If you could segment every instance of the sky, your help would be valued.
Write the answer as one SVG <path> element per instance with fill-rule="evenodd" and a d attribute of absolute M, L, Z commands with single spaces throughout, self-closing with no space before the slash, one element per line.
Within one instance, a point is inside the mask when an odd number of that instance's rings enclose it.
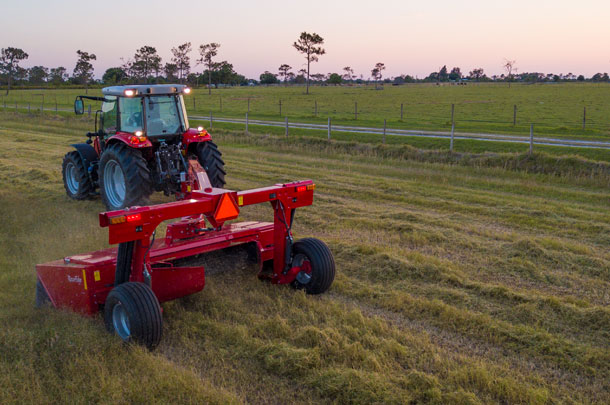
<path fill-rule="evenodd" d="M 302 31 L 315 32 L 323 37 L 326 53 L 312 66 L 311 73 L 341 72 L 344 66 L 352 67 L 358 77 L 368 78 L 376 62 L 386 64 L 385 77 L 407 74 L 421 78 L 445 65 L 450 69 L 458 65 L 464 74 L 480 66 L 488 75 L 501 74 L 504 60 L 515 60 L 518 72 L 571 73 L 589 76 L 610 70 L 610 0 L 567 1 L 563 0 L 517 0 L 505 1 L 487 0 L 437 1 L 385 0 L 369 1 L 353 0 L 267 1 L 137 0 L 76 1 L 72 0 L 1 0 L 0 27 L 0 48 L 15 47 L 24 49 L 31 57 L 21 66 L 43 65 L 48 67 L 65 66 L 71 73 L 75 65 L 77 49 L 96 54 L 95 76 L 100 77 L 107 68 L 121 65 L 121 57 L 130 59 L 139 47 L 146 45 L 155 47 L 165 63 L 171 60 L 171 48 L 186 42 L 192 42 L 191 62 L 198 58 L 197 48 L 201 44 L 216 42 L 221 44 L 217 58 L 232 63 L 237 72 L 251 78 L 257 78 L 266 70 L 276 73 L 280 64 L 287 63 L 296 71 L 305 67 L 305 58 L 291 46 Z M 204 68 L 200 65 L 191 70 L 201 72 Z"/>

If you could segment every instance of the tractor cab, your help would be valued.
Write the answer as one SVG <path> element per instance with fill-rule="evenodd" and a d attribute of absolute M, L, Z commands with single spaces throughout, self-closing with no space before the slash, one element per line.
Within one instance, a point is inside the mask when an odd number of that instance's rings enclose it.
<path fill-rule="evenodd" d="M 77 114 L 84 112 L 83 99 L 91 99 L 102 101 L 102 107 L 98 114 L 96 122 L 96 131 L 106 139 L 121 133 L 151 138 L 151 140 L 158 140 L 169 141 L 180 136 L 189 129 L 189 125 L 183 95 L 190 93 L 190 89 L 184 85 L 129 85 L 107 87 L 102 89 L 103 97 L 95 97 L 79 96 L 75 102 L 75 110 Z"/>

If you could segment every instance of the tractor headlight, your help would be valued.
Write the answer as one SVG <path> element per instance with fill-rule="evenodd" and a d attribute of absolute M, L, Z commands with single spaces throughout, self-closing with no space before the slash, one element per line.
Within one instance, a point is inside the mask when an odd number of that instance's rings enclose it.
<path fill-rule="evenodd" d="M 134 136 L 133 134 L 129 139 L 130 143 L 134 144 L 135 145 L 145 142 L 147 139 L 143 131 L 139 130 L 134 132 Z"/>
<path fill-rule="evenodd" d="M 130 97 L 134 96 L 135 94 L 135 90 L 131 89 L 128 89 L 124 91 L 125 96 Z"/>
<path fill-rule="evenodd" d="M 183 89 L 184 94 L 189 94 L 191 93 L 191 89 L 187 87 Z"/>

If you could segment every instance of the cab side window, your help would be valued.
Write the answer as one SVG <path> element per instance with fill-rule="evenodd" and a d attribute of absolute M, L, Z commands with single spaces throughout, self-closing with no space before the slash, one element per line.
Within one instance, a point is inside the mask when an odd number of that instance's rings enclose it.
<path fill-rule="evenodd" d="M 120 115 L 120 130 L 126 132 L 132 133 L 139 130 L 143 130 L 143 117 L 142 100 L 140 97 L 128 98 L 122 97 L 119 99 L 120 107 L 119 105 Z"/>
<path fill-rule="evenodd" d="M 116 96 L 106 96 L 104 101 L 102 105 L 102 123 L 101 127 L 105 134 L 115 134 L 117 129 L 117 125 L 118 119 L 117 115 L 118 111 L 117 105 Z"/>

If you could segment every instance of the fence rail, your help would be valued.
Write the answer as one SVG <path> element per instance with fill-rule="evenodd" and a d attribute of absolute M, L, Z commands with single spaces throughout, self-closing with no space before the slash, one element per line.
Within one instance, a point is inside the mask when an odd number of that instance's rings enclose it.
<path fill-rule="evenodd" d="M 450 122 L 451 131 L 446 131 L 396 128 L 397 124 L 403 127 L 409 124 L 405 121 L 391 122 L 393 127 L 388 126 L 389 119 L 380 120 L 381 127 L 349 125 L 339 125 L 334 122 L 338 119 L 328 116 L 326 124 L 307 122 L 289 121 L 288 116 L 284 115 L 284 120 L 280 121 L 257 119 L 252 119 L 254 103 L 248 101 L 245 106 L 248 111 L 245 119 L 236 118 L 234 113 L 215 117 L 212 109 L 207 116 L 196 115 L 200 109 L 194 96 L 192 103 L 196 109 L 195 114 L 191 111 L 191 118 L 209 122 L 211 128 L 214 122 L 244 124 L 247 133 L 250 125 L 277 127 L 284 127 L 288 137 L 289 128 L 309 130 L 327 131 L 330 140 L 333 132 L 380 135 L 384 144 L 387 136 L 405 136 L 429 138 L 446 138 L 450 140 L 450 149 L 453 150 L 454 140 L 465 139 L 483 141 L 516 143 L 529 144 L 531 149 L 535 145 L 547 145 L 567 147 L 610 149 L 610 141 L 601 140 L 599 141 L 547 136 L 534 136 L 534 123 L 529 123 L 526 128 L 531 131 L 529 136 L 520 134 L 501 134 L 484 131 L 478 132 L 471 131 L 467 132 L 456 131 L 456 122 L 458 118 L 458 114 L 453 103 L 448 110 L 449 114 L 445 118 L 431 114 L 426 118 L 430 121 Z M 4 110 L 26 110 L 30 113 L 34 111 L 48 111 L 61 112 L 72 111 L 73 98 L 67 96 L 59 98 L 39 97 L 35 100 L 23 97 L 8 104 L 5 96 L 0 105 Z M 491 120 L 459 118 L 460 123 L 480 122 L 485 123 L 498 123 L 498 121 Z M 89 116 L 96 110 L 100 108 L 100 102 L 93 102 L 86 107 Z M 587 112 L 584 108 L 582 125 L 589 128 L 594 125 L 586 118 Z M 319 103 L 314 101 L 318 121 L 324 119 L 319 112 Z M 549 125 L 549 121 L 539 117 L 535 125 Z M 354 114 L 362 116 L 363 112 L 358 110 L 358 105 L 354 104 Z M 405 114 L 404 102 L 400 107 L 400 113 Z M 283 106 L 285 112 L 286 103 L 279 102 L 279 107 Z M 378 110 L 374 116 L 380 115 Z M 36 94 L 32 96 L 41 96 L 41 94 Z M 370 119 L 364 121 L 370 123 Z M 256 114 L 264 116 L 267 114 Z M 66 108 L 67 103 L 70 107 Z"/>
<path fill-rule="evenodd" d="M 215 117 L 211 114 L 207 116 L 190 116 L 195 120 L 208 121 L 211 127 L 214 122 L 240 124 L 244 124 L 247 133 L 250 125 L 273 127 L 280 127 L 285 128 L 285 135 L 289 136 L 289 128 L 298 129 L 324 131 L 328 131 L 328 139 L 331 139 L 332 132 L 337 132 L 381 135 L 384 142 L 386 135 L 416 137 L 454 139 L 466 139 L 482 141 L 520 143 L 534 145 L 546 145 L 566 147 L 610 149 L 610 142 L 544 137 L 534 137 L 534 125 L 529 126 L 531 130 L 529 136 L 505 134 L 498 134 L 463 132 L 455 132 L 455 127 L 449 132 L 437 131 L 406 130 L 383 127 L 348 126 L 332 124 L 329 116 L 327 125 L 322 124 L 290 122 L 286 116 L 284 121 L 273 121 L 250 119 L 247 113 L 245 119 L 241 119 L 225 117 Z"/>

